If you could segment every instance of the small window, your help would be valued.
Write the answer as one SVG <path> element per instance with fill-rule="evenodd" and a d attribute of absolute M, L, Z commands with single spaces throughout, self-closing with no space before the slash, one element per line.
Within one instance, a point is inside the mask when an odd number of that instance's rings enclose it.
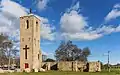
<path fill-rule="evenodd" d="M 39 42 L 39 39 L 37 45 L 38 43 L 38 48 L 39 46 L 40 40 Z"/>
<path fill-rule="evenodd" d="M 38 45 L 40 43 L 38 39 Z"/>
<path fill-rule="evenodd" d="M 36 20 L 36 25 L 38 25 L 38 22 Z"/>
<path fill-rule="evenodd" d="M 29 27 L 29 22 L 30 21 L 26 20 L 26 29 L 30 28 Z"/>
<path fill-rule="evenodd" d="M 30 42 L 30 37 L 29 40 Z"/>
<path fill-rule="evenodd" d="M 36 39 L 34 39 L 35 42 L 34 43 L 36 47 Z"/>
<path fill-rule="evenodd" d="M 38 61 L 39 59 L 39 53 L 38 55 Z"/>
<path fill-rule="evenodd" d="M 24 38 L 22 38 L 22 41 L 24 41 Z"/>
<path fill-rule="evenodd" d="M 36 33 L 38 30 L 38 22 L 36 22 Z"/>

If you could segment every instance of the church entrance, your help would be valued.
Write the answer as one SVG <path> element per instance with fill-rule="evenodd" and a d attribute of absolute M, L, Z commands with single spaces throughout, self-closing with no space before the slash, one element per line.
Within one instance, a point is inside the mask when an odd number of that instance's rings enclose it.
<path fill-rule="evenodd" d="M 27 63 L 25 63 L 25 68 L 29 68 L 29 64 Z"/>

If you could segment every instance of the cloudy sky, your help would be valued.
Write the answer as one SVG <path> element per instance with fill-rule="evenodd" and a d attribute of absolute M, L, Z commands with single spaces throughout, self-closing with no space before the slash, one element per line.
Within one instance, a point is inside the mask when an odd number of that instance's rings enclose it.
<path fill-rule="evenodd" d="M 57 48 L 59 45 L 61 40 L 72 40 L 74 44 L 75 44 L 80 48 L 89 47 L 91 51 L 91 55 L 88 57 L 89 61 L 94 61 L 99 60 L 105 63 L 107 62 L 107 58 L 106 54 L 108 50 L 111 51 L 110 56 L 110 63 L 114 64 L 120 62 L 119 56 L 120 57 L 120 8 L 120 1 L 118 0 L 0 0 L 0 31 L 9 35 L 11 39 L 18 40 L 19 40 L 19 17 L 28 14 L 30 8 L 32 8 L 32 12 L 41 19 L 41 25 L 40 23 L 41 29 L 40 27 L 41 33 L 41 44 L 40 42 L 41 48 L 43 53 L 48 55 L 48 57 L 53 58 L 54 58 L 54 53 Z M 15 44 L 17 45 L 19 49 L 19 43 Z"/>

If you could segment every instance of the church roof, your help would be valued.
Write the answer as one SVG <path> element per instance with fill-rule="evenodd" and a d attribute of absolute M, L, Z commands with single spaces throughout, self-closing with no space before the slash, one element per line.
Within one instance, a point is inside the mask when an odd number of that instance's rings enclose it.
<path fill-rule="evenodd" d="M 24 17 L 33 16 L 40 20 L 40 17 L 36 15 L 31 13 L 32 14 L 24 15 L 26 16 L 22 16 L 19 18 Z"/>

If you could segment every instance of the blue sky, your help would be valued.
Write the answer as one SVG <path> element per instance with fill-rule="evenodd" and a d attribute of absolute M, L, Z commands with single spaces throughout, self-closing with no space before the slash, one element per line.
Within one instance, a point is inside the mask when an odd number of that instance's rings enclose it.
<path fill-rule="evenodd" d="M 41 19 L 41 29 L 40 27 L 41 33 L 41 44 L 40 42 L 41 48 L 43 53 L 48 55 L 48 57 L 53 58 L 54 58 L 54 53 L 60 43 L 60 40 L 72 40 L 74 44 L 75 44 L 80 48 L 89 47 L 91 51 L 91 55 L 88 57 L 89 61 L 95 61 L 99 60 L 105 63 L 107 63 L 107 57 L 105 56 L 108 50 L 110 50 L 110 63 L 113 64 L 119 63 L 120 61 L 119 56 L 120 58 L 120 41 L 120 13 L 120 1 L 118 0 L 0 0 L 0 32 L 2 32 L 7 33 L 10 37 L 11 39 L 15 40 L 19 40 L 19 17 L 25 15 L 27 15 L 29 11 L 29 8 L 32 8 L 33 15 L 34 14 Z M 19 50 L 19 43 L 16 44 Z"/>

